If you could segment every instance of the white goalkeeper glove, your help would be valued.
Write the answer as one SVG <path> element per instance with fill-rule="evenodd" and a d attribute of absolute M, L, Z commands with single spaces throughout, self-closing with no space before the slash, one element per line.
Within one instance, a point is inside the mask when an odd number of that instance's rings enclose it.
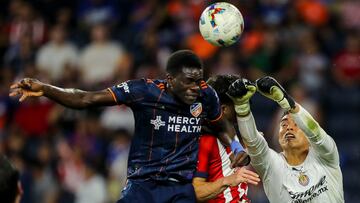
<path fill-rule="evenodd" d="M 237 80 L 231 84 L 226 94 L 233 100 L 235 109 L 237 115 L 242 117 L 248 115 L 250 112 L 250 99 L 254 94 L 256 91 L 256 86 L 250 81 L 244 78 Z"/>
<path fill-rule="evenodd" d="M 263 95 L 266 97 L 271 99 L 277 102 L 280 106 L 282 108 L 287 111 L 292 110 L 290 109 L 295 109 L 295 102 L 293 99 L 275 79 L 269 76 L 264 77 L 257 80 L 256 81 L 257 90 Z"/>

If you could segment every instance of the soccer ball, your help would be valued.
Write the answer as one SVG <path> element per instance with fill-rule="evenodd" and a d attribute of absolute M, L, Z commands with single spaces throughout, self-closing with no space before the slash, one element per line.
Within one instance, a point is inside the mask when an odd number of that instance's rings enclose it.
<path fill-rule="evenodd" d="M 244 23 L 243 18 L 240 12 L 236 7 L 229 3 L 223 2 L 220 2 L 209 5 L 202 13 L 199 22 L 199 26 L 200 32 L 204 39 L 210 43 L 216 46 L 229 46 L 233 44 L 239 40 L 240 36 L 243 31 L 244 27 Z"/>

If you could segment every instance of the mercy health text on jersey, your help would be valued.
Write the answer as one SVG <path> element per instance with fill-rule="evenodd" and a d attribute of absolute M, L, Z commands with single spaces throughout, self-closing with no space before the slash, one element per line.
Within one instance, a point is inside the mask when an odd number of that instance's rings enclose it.
<path fill-rule="evenodd" d="M 150 123 L 155 126 L 154 127 L 155 130 L 159 130 L 161 126 L 165 126 L 167 127 L 167 131 L 172 132 L 184 132 L 188 133 L 195 132 L 199 132 L 201 131 L 200 118 L 189 117 L 177 116 L 169 116 L 167 122 L 164 119 L 163 121 L 161 116 L 156 116 L 156 119 L 154 119 L 150 120 Z"/>

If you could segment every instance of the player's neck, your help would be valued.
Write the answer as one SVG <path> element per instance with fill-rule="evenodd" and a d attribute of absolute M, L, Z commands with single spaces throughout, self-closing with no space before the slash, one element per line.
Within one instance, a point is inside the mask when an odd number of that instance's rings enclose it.
<path fill-rule="evenodd" d="M 284 155 L 286 160 L 288 164 L 294 166 L 302 164 L 305 160 L 307 156 L 309 151 L 306 149 L 300 149 L 302 150 L 296 149 L 287 149 L 289 150 L 284 150 Z"/>

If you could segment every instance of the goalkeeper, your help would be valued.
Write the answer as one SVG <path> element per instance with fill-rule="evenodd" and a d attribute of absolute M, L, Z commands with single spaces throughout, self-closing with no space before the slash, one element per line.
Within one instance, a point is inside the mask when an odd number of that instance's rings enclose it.
<path fill-rule="evenodd" d="M 230 86 L 227 94 L 233 99 L 235 107 L 239 129 L 251 159 L 251 163 L 261 177 L 267 197 L 273 203 L 310 203 L 314 202 L 319 203 L 344 203 L 342 173 L 339 164 L 339 155 L 335 142 L 319 125 L 310 114 L 292 99 L 275 79 L 267 76 L 257 80 L 256 85 L 245 79 L 239 79 Z M 278 153 L 268 147 L 268 145 L 263 136 L 257 131 L 253 115 L 250 110 L 249 100 L 256 90 L 268 98 L 278 103 L 285 112 L 280 122 L 280 128 L 278 136 L 278 140 L 282 149 L 282 153 Z"/>

